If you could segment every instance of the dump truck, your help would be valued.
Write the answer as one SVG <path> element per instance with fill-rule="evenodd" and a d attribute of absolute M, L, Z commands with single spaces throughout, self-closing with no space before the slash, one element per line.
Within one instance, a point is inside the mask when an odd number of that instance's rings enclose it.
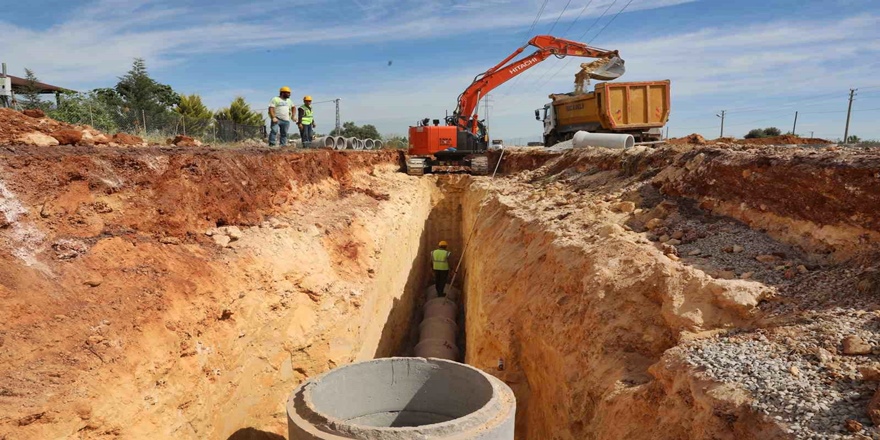
<path fill-rule="evenodd" d="M 654 141 L 662 139 L 662 129 L 668 120 L 670 109 L 670 80 L 661 81 L 605 83 L 596 84 L 593 92 L 584 93 L 550 94 L 551 101 L 541 109 L 535 110 L 535 118 L 544 123 L 544 146 L 551 147 L 557 143 L 571 139 L 577 131 L 586 131 L 594 133 L 632 134 L 637 141 Z"/>
<path fill-rule="evenodd" d="M 445 125 L 441 125 L 440 119 L 424 118 L 409 128 L 409 150 L 405 160 L 406 172 L 411 175 L 422 175 L 427 172 L 456 172 L 465 171 L 477 175 L 488 174 L 488 129 L 478 116 L 477 109 L 480 99 L 499 86 L 552 56 L 556 58 L 571 56 L 597 58 L 578 74 L 587 79 L 610 80 L 620 77 L 625 71 L 624 61 L 618 56 L 618 52 L 592 47 L 587 44 L 546 35 L 538 35 L 490 69 L 477 75 L 472 82 L 458 97 L 458 104 L 453 114 L 445 118 Z M 538 49 L 532 54 L 514 61 L 529 45 Z"/>

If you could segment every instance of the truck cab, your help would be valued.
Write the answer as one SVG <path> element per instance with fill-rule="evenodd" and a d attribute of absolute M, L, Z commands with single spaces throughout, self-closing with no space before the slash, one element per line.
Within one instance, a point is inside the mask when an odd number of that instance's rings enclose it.
<path fill-rule="evenodd" d="M 556 127 L 556 120 L 552 103 L 547 103 L 543 108 L 535 110 L 535 119 L 543 122 L 544 129 L 543 130 L 543 135 L 546 141 L 548 136 Z M 545 146 L 553 146 L 551 145 L 547 145 L 545 141 Z"/>

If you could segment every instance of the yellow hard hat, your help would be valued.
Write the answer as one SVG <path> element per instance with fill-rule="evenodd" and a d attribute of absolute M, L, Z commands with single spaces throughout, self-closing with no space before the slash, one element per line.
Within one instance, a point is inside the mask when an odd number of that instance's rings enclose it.
<path fill-rule="evenodd" d="M 445 247 L 449 244 L 444 240 L 443 240 L 439 242 L 439 246 L 441 247 Z"/>
<path fill-rule="evenodd" d="M 306 101 L 311 101 L 312 99 L 310 95 L 307 95 L 303 97 L 303 100 Z"/>
<path fill-rule="evenodd" d="M 290 87 L 286 86 L 284 86 L 280 88 L 280 92 L 286 92 L 290 93 L 291 91 Z"/>

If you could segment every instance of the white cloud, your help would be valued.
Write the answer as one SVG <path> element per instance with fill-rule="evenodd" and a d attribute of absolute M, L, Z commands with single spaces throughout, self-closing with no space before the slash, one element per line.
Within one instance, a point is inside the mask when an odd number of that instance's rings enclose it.
<path fill-rule="evenodd" d="M 214 8 L 203 12 L 203 7 L 173 5 L 145 0 L 101 0 L 83 7 L 64 23 L 45 29 L 25 27 L 0 20 L 0 33 L 4 39 L 4 60 L 15 66 L 27 66 L 40 73 L 44 80 L 77 84 L 105 80 L 125 71 L 134 57 L 147 58 L 153 68 L 167 67 L 189 56 L 213 52 L 230 53 L 246 49 L 287 47 L 306 43 L 313 44 L 372 43 L 448 36 L 451 29 L 473 33 L 494 29 L 507 29 L 530 25 L 536 15 L 529 0 L 495 0 L 456 2 L 450 9 L 448 0 L 301 0 L 278 6 L 278 2 Z M 642 0 L 632 10 L 657 8 L 696 0 Z M 584 16 L 596 15 L 605 1 L 596 3 Z M 544 13 L 541 23 L 556 19 L 554 14 Z M 271 22 L 264 19 L 267 13 L 272 15 Z"/>
<path fill-rule="evenodd" d="M 4 39 L 3 59 L 13 67 L 32 67 L 44 80 L 67 85 L 109 83 L 129 68 L 132 57 L 145 57 L 153 71 L 180 67 L 197 54 L 289 47 L 304 44 L 324 46 L 331 58 L 333 45 L 376 43 L 391 44 L 402 40 L 443 38 L 452 30 L 465 29 L 475 34 L 488 30 L 525 31 L 531 24 L 541 0 L 302 0 L 226 6 L 205 9 L 180 2 L 165 4 L 147 0 L 102 0 L 81 9 L 64 23 L 41 30 L 0 21 L 0 33 Z M 619 38 L 600 45 L 620 50 L 627 63 L 626 80 L 673 79 L 673 134 L 687 134 L 677 130 L 716 125 L 715 110 L 766 106 L 781 114 L 798 109 L 816 110 L 837 109 L 815 100 L 796 107 L 787 101 L 859 86 L 880 85 L 875 73 L 880 67 L 880 33 L 877 15 L 861 15 L 842 20 L 780 20 L 772 22 L 676 31 L 649 39 Z M 384 132 L 405 133 L 407 126 L 422 117 L 438 118 L 455 107 L 455 99 L 475 75 L 492 64 L 494 60 L 437 71 L 425 71 L 401 80 L 400 74 L 363 82 L 342 96 L 342 118 L 376 125 Z M 532 110 L 546 102 L 548 93 L 569 91 L 580 59 L 556 60 L 552 58 L 494 92 L 493 133 L 507 138 L 540 136 L 541 124 L 534 120 Z M 206 90 L 199 90 L 210 107 L 225 105 L 238 93 L 260 110 L 276 90 L 243 75 L 239 84 L 218 85 L 205 77 Z M 804 116 L 803 125 L 818 131 L 838 131 L 838 114 Z M 544 32 L 559 16 L 565 1 L 551 1 L 534 33 Z M 694 0 L 641 0 L 631 4 L 629 12 L 688 3 Z M 317 81 L 309 92 L 318 100 L 337 97 L 340 86 Z M 613 0 L 596 0 L 582 17 L 579 28 L 601 14 Z M 315 106 L 320 128 L 330 128 L 334 118 L 332 103 Z M 731 113 L 731 127 L 774 115 Z M 573 3 L 563 14 L 564 19 L 574 19 L 583 4 Z M 865 128 L 863 137 L 880 137 L 880 128 Z M 865 100 L 861 104 L 880 108 L 880 102 Z M 862 124 L 869 119 L 862 114 L 853 120 Z M 620 9 L 615 4 L 609 14 Z"/>

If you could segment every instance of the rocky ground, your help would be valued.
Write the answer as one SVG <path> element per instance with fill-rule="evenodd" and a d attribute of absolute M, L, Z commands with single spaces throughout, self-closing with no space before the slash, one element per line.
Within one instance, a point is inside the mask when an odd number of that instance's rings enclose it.
<path fill-rule="evenodd" d="M 723 386 L 709 399 L 689 385 L 694 400 L 703 402 L 687 411 L 698 414 L 706 404 L 714 407 L 716 422 L 692 420 L 667 427 L 671 436 L 684 423 L 692 432 L 676 434 L 676 438 L 726 438 L 738 431 L 737 438 L 880 438 L 880 397 L 874 397 L 880 378 L 880 281 L 878 260 L 880 220 L 880 152 L 876 149 L 829 147 L 803 148 L 715 142 L 702 148 L 689 143 L 617 153 L 599 149 L 540 155 L 523 151 L 509 151 L 502 169 L 510 179 L 490 186 L 517 229 L 553 231 L 554 242 L 586 247 L 584 257 L 567 250 L 565 259 L 581 259 L 584 286 L 609 269 L 619 279 L 601 287 L 606 295 L 622 295 L 637 304 L 641 295 L 658 295 L 635 287 L 647 283 L 674 295 L 676 285 L 691 284 L 676 273 L 704 275 L 732 291 L 700 304 L 698 291 L 683 290 L 677 318 L 666 317 L 666 326 L 688 318 L 683 334 L 674 328 L 666 345 L 636 351 L 658 363 L 645 373 L 654 379 L 616 396 L 589 385 L 570 383 L 565 399 L 608 399 L 608 404 L 549 411 L 528 406 L 527 425 L 534 437 L 552 435 L 538 424 L 537 419 L 574 420 L 577 414 L 594 414 L 582 423 L 595 426 L 600 419 L 628 417 L 661 426 L 682 413 L 657 414 L 657 409 L 636 410 L 642 401 L 663 402 L 653 397 L 682 387 L 681 371 L 690 370 L 694 380 L 707 380 L 701 389 Z M 607 340 L 609 329 L 556 316 L 555 322 L 592 336 L 583 340 L 566 332 L 566 339 L 554 339 L 552 328 L 531 329 L 508 343 L 517 349 L 481 346 L 471 360 L 488 364 L 497 356 L 505 356 L 515 383 L 537 383 L 552 376 L 556 363 L 564 371 L 579 362 L 585 370 L 607 369 L 619 362 L 619 332 Z M 522 307 L 530 307 L 529 316 L 539 315 L 556 300 L 586 312 L 586 322 L 601 304 L 588 299 L 594 292 L 575 281 L 566 282 L 568 261 L 556 261 L 556 277 L 539 281 L 545 292 L 568 292 L 564 297 L 539 306 L 533 293 L 523 292 Z M 573 421 L 568 432 L 575 438 L 644 438 L 621 427 L 584 429 Z M 647 309 L 622 304 L 636 331 L 652 341 L 662 341 L 651 321 L 640 317 Z M 660 251 L 665 281 L 652 281 L 650 263 L 626 249 L 632 247 Z M 507 315 L 504 304 L 487 298 L 474 306 L 496 319 Z M 505 331 L 489 322 L 479 322 L 479 330 L 500 339 Z M 603 356 L 580 358 L 569 352 L 571 343 Z M 539 326 L 532 319 L 511 317 L 514 328 Z M 597 258 L 609 258 L 603 271 L 591 276 Z M 524 401 L 550 397 L 532 388 Z M 724 400 L 748 409 L 744 413 L 725 408 Z M 604 340 L 602 348 L 590 346 L 596 338 Z M 616 292 L 612 283 L 632 286 Z M 543 346 L 540 357 L 528 347 Z M 777 433 L 761 424 L 779 425 Z M 719 307 L 735 313 L 719 315 Z"/>

